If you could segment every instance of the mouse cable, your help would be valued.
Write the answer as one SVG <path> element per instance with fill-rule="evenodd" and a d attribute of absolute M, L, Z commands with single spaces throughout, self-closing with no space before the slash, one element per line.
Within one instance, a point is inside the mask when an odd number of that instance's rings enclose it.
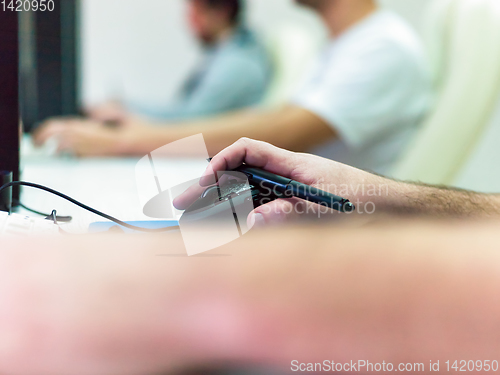
<path fill-rule="evenodd" d="M 139 227 L 128 224 L 122 221 L 111 216 L 101 212 L 78 201 L 64 194 L 57 191 L 44 186 L 32 183 L 19 181 L 17 182 L 11 182 L 4 185 L 0 187 L 0 193 L 4 190 L 16 186 L 24 186 L 42 190 L 66 200 L 83 209 L 102 217 L 115 223 L 126 228 L 137 231 L 151 233 L 160 233 L 179 229 L 178 226 L 164 228 L 152 229 Z"/>
<path fill-rule="evenodd" d="M 21 202 L 16 200 L 14 202 L 13 200 L 14 206 L 18 206 L 24 209 L 25 210 L 40 216 L 48 217 L 52 217 L 52 212 L 51 214 L 43 213 L 34 209 L 28 207 Z M 70 216 L 61 216 L 57 215 L 56 218 L 58 222 L 67 223 L 72 221 L 72 217 Z"/>

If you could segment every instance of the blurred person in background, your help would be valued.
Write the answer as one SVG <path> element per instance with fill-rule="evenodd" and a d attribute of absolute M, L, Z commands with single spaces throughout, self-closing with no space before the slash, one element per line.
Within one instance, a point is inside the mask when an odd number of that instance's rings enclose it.
<path fill-rule="evenodd" d="M 266 50 L 256 34 L 247 27 L 244 20 L 245 0 L 188 0 L 188 21 L 191 31 L 202 46 L 204 51 L 203 60 L 183 85 L 175 100 L 157 113 L 147 112 L 156 118 L 170 121 L 191 119 L 218 114 L 257 105 L 262 99 L 272 75 L 271 62 Z M 109 103 L 88 109 L 89 118 L 103 122 L 121 122 L 133 116 L 117 103 Z"/>
<path fill-rule="evenodd" d="M 331 39 L 304 83 L 287 105 L 280 109 L 264 111 L 240 111 L 233 114 L 184 123 L 170 123 L 168 127 L 155 126 L 147 122 L 131 119 L 115 129 L 88 126 L 86 122 L 74 121 L 69 124 L 49 122 L 35 134 L 35 141 L 39 144 L 56 135 L 60 141 L 59 148 L 81 156 L 145 154 L 168 143 L 195 134 L 203 133 L 210 155 L 215 154 L 243 136 L 268 142 L 286 149 L 312 152 L 360 168 L 384 174 L 388 172 L 415 132 L 419 123 L 427 113 L 431 100 L 430 84 L 423 52 L 418 38 L 405 20 L 390 11 L 379 8 L 375 0 L 296 0 L 315 10 L 325 22 Z"/>

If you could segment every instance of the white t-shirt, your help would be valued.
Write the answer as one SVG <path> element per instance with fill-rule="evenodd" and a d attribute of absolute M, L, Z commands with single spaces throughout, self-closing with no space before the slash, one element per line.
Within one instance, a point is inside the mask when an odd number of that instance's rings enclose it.
<path fill-rule="evenodd" d="M 293 100 L 293 104 L 311 111 L 322 118 L 334 128 L 339 135 L 340 140 L 327 143 L 312 151 L 316 154 L 360 168 L 387 175 L 410 140 L 431 104 L 431 86 L 422 48 L 414 31 L 401 17 L 387 10 L 380 10 L 366 18 L 329 44 Z"/>

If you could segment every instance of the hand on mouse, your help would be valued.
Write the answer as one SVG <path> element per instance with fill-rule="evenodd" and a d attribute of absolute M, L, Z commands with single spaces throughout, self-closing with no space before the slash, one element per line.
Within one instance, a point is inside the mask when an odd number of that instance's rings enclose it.
<path fill-rule="evenodd" d="M 378 193 L 378 188 L 395 182 L 388 180 L 340 163 L 313 155 L 297 153 L 281 149 L 263 142 L 243 138 L 221 152 L 213 158 L 199 184 L 192 187 L 183 194 L 175 199 L 174 204 L 178 209 L 186 209 L 198 198 L 205 188 L 215 182 L 214 176 L 217 172 L 233 170 L 244 163 L 318 188 L 351 200 L 354 204 L 365 203 L 379 198 L 374 196 L 367 196 L 368 188 L 371 187 L 374 193 Z M 250 224 L 279 223 L 307 215 L 319 215 L 334 212 L 323 207 L 295 198 L 281 199 L 256 208 L 248 218 Z"/>

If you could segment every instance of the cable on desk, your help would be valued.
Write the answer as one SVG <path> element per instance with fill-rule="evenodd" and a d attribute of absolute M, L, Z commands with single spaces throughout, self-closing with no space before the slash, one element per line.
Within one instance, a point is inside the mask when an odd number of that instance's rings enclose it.
<path fill-rule="evenodd" d="M 115 223 L 126 228 L 137 231 L 151 233 L 161 233 L 165 232 L 179 229 L 178 226 L 163 228 L 154 229 L 146 228 L 139 227 L 128 224 L 122 221 L 111 216 L 101 212 L 74 199 L 64 194 L 57 191 L 44 186 L 32 183 L 19 181 L 17 182 L 11 182 L 4 185 L 0 187 L 0 193 L 4 190 L 16 186 L 24 186 L 42 190 L 66 200 L 83 209 L 102 217 Z"/>
<path fill-rule="evenodd" d="M 41 212 L 28 207 L 21 202 L 19 201 L 14 201 L 14 205 L 21 207 L 27 211 L 28 211 L 35 214 L 46 217 L 53 215 L 51 214 L 43 213 Z M 71 222 L 73 218 L 70 216 L 58 216 L 56 217 L 58 222 L 66 223 Z"/>
<path fill-rule="evenodd" d="M 45 220 L 50 220 L 56 225 L 58 225 L 57 216 L 57 211 L 55 210 L 53 210 L 51 214 L 46 217 Z"/>

